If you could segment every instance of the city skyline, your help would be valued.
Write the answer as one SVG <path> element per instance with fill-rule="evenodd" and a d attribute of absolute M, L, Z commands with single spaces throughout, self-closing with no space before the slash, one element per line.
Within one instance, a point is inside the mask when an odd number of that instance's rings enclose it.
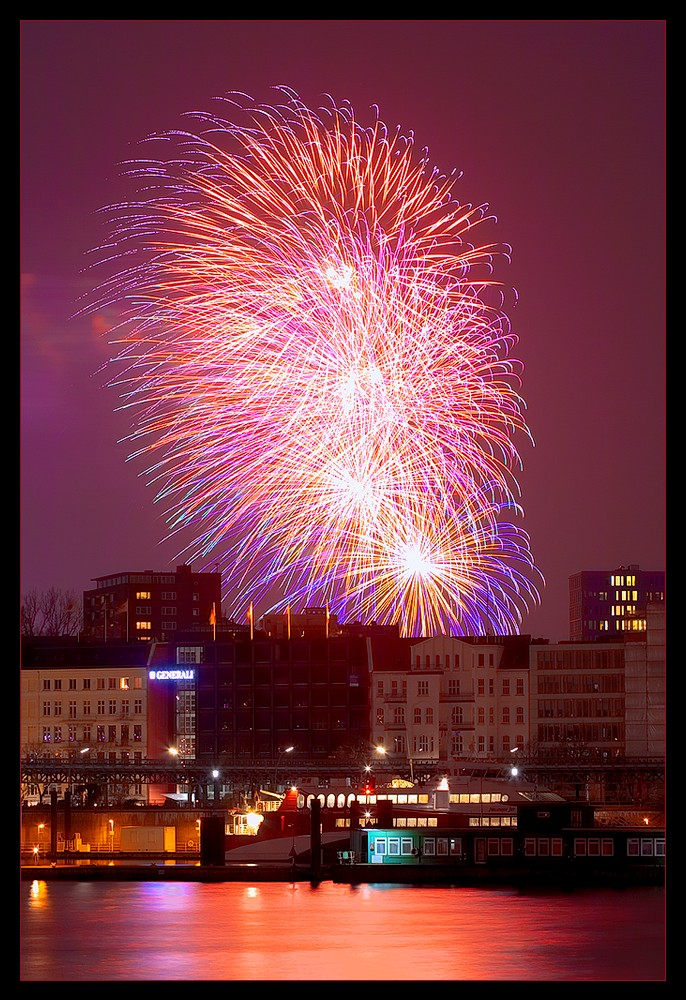
<path fill-rule="evenodd" d="M 81 272 L 104 233 L 96 212 L 118 198 L 117 162 L 140 154 L 135 145 L 151 131 L 178 126 L 184 112 L 211 108 L 212 99 L 234 89 L 268 102 L 270 86 L 289 85 L 315 106 L 327 92 L 361 110 L 377 103 L 382 120 L 414 132 L 416 141 L 444 171 L 463 171 L 457 193 L 468 203 L 488 202 L 498 219 L 497 238 L 513 246 L 512 264 L 498 278 L 515 286 L 520 300 L 510 316 L 524 368 L 522 393 L 535 446 L 522 448 L 521 501 L 534 559 L 545 579 L 541 605 L 526 616 L 521 631 L 554 639 L 567 638 L 568 577 L 581 570 L 636 564 L 643 570 L 664 570 L 664 22 L 656 21 L 160 21 L 23 21 L 22 26 L 22 403 L 21 592 L 55 586 L 84 592 L 94 577 L 121 571 L 174 568 L 183 558 L 181 541 L 162 541 L 166 528 L 140 475 L 143 466 L 125 462 L 128 419 L 96 373 L 108 357 L 107 343 L 97 326 L 73 315 L 90 284 Z M 354 41 L 358 61 L 347 58 Z"/>

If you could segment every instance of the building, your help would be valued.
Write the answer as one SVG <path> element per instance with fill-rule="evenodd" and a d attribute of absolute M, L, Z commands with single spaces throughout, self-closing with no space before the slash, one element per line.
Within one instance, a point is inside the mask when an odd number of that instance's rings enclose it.
<path fill-rule="evenodd" d="M 665 625 L 665 606 L 662 602 L 645 604 L 645 632 L 621 631 L 616 640 L 532 644 L 530 660 L 530 734 L 531 746 L 537 755 L 548 759 L 592 752 L 604 759 L 635 757 L 658 758 L 665 756 L 665 726 L 666 682 L 664 633 Z"/>
<path fill-rule="evenodd" d="M 189 565 L 179 565 L 173 573 L 148 570 L 141 572 L 128 572 L 95 578 L 96 587 L 83 593 L 84 638 L 106 642 L 116 638 L 131 641 L 165 641 L 173 637 L 177 630 L 191 628 L 209 623 L 213 614 L 219 620 L 221 608 L 221 573 L 193 572 Z"/>
<path fill-rule="evenodd" d="M 508 760 L 512 750 L 525 747 L 528 742 L 529 665 L 529 636 L 485 637 L 461 637 L 438 636 L 428 639 L 396 639 L 376 638 L 370 641 L 370 662 L 372 702 L 372 741 L 384 746 L 388 755 L 407 765 L 411 776 L 421 771 L 422 762 L 443 762 L 446 772 L 456 772 L 465 760 Z"/>
<path fill-rule="evenodd" d="M 82 642 L 74 638 L 39 637 L 24 640 L 21 649 L 20 722 L 21 757 L 49 757 L 59 760 L 78 760 L 84 763 L 135 764 L 147 759 L 162 759 L 175 739 L 177 698 L 171 686 L 151 681 L 158 658 L 167 661 L 158 645 L 116 640 L 97 643 Z M 145 795 L 147 789 L 139 787 L 122 790 L 123 795 Z M 31 797 L 36 790 L 24 789 L 24 795 Z"/>
<path fill-rule="evenodd" d="M 257 760 L 277 755 L 283 747 L 292 746 L 306 759 L 324 759 L 341 748 L 369 738 L 369 678 L 365 637 L 353 636 L 272 638 L 260 630 L 240 636 L 218 628 L 216 641 L 205 641 L 199 635 L 194 643 L 189 633 L 168 645 L 170 668 L 192 665 L 195 671 L 196 721 L 195 758 L 215 761 L 219 757 Z"/>
<path fill-rule="evenodd" d="M 580 572 L 569 577 L 569 637 L 571 641 L 588 641 L 598 638 L 620 639 L 626 632 L 646 632 L 646 610 L 648 603 L 665 603 L 665 571 L 641 571 L 637 564 L 610 570 Z"/>

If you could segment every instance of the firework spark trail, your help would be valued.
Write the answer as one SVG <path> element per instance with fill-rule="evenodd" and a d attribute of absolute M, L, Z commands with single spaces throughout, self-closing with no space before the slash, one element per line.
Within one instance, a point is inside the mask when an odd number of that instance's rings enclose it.
<path fill-rule="evenodd" d="M 452 193 L 457 177 L 439 175 L 409 137 L 389 132 L 379 119 L 362 129 L 348 105 L 312 112 L 289 90 L 281 90 L 286 103 L 278 109 L 230 99 L 233 117 L 248 116 L 246 125 L 198 114 L 199 128 L 152 138 L 165 156 L 134 162 L 128 169 L 140 186 L 137 200 L 111 209 L 111 240 L 99 263 L 117 268 L 101 285 L 97 305 L 123 304 L 114 385 L 133 414 L 132 458 L 147 460 L 146 477 L 163 507 L 171 533 L 190 528 L 196 539 L 181 554 L 222 568 L 229 615 L 239 616 L 250 603 L 280 595 L 271 609 L 302 602 L 326 604 L 341 619 L 399 623 L 402 635 L 516 633 L 524 612 L 539 599 L 527 535 L 508 519 L 521 516 L 515 472 L 520 464 L 513 437 L 528 434 L 518 389 L 518 364 L 508 356 L 516 340 L 494 294 L 493 262 L 509 248 L 471 243 L 474 229 L 487 218 L 485 207 L 462 206 Z"/>

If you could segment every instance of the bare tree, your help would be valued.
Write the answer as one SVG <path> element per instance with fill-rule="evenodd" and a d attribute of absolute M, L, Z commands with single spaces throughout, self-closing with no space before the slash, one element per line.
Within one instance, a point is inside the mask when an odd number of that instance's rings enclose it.
<path fill-rule="evenodd" d="M 20 611 L 20 627 L 22 636 L 74 636 L 79 634 L 83 625 L 83 618 L 81 600 L 75 592 L 63 591 L 53 587 L 47 591 L 39 592 L 32 590 L 23 596 Z"/>

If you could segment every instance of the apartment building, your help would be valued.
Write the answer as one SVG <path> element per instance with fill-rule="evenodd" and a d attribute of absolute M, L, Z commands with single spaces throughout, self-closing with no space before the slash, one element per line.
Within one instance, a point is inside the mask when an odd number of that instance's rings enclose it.
<path fill-rule="evenodd" d="M 174 743 L 177 697 L 173 687 L 153 679 L 166 673 L 156 667 L 168 663 L 165 648 L 156 645 L 113 641 L 106 643 L 89 643 L 70 638 L 42 638 L 24 639 L 21 651 L 20 714 L 20 745 L 22 757 L 30 756 L 113 764 L 124 764 L 163 758 Z M 128 789 L 128 794 L 145 795 L 146 787 Z M 24 789 L 29 798 L 36 790 Z"/>
<path fill-rule="evenodd" d="M 646 632 L 646 611 L 648 603 L 665 603 L 665 571 L 643 571 L 636 563 L 610 570 L 585 570 L 569 577 L 569 637 L 571 641 L 590 641 L 597 638 L 621 639 L 625 633 Z"/>
<path fill-rule="evenodd" d="M 515 748 L 524 748 L 528 740 L 529 665 L 528 660 L 529 637 L 459 637 L 438 636 L 428 639 L 374 640 L 370 642 L 372 716 L 371 725 L 373 742 L 384 745 L 389 756 L 408 767 L 411 773 L 421 770 L 422 761 L 445 761 L 446 771 L 456 771 L 464 760 L 506 760 Z"/>
<path fill-rule="evenodd" d="M 193 572 L 189 565 L 179 565 L 174 572 L 146 570 L 142 572 L 126 572 L 95 578 L 96 587 L 83 592 L 84 638 L 104 642 L 116 639 L 147 642 L 156 641 L 163 642 L 172 638 L 178 630 L 199 627 L 221 617 L 221 573 Z"/>

